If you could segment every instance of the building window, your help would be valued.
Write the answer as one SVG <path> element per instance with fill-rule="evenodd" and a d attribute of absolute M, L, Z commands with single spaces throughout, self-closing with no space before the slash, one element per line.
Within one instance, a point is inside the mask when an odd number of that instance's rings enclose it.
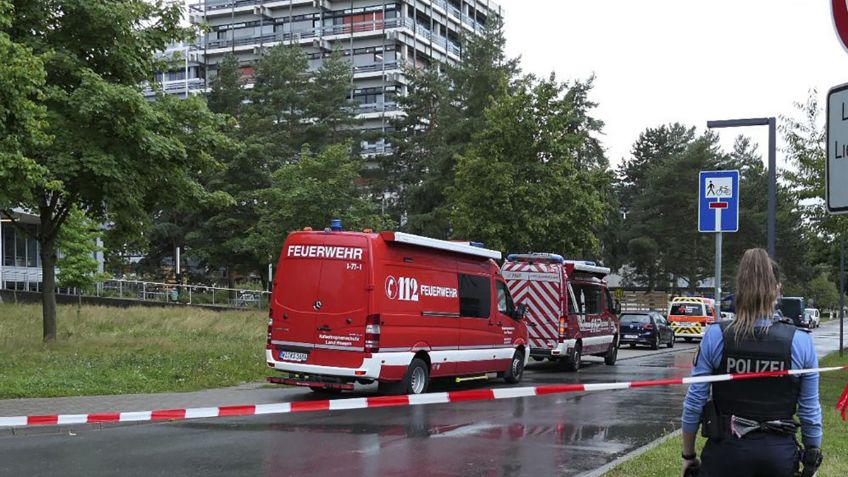
<path fill-rule="evenodd" d="M 16 231 L 15 238 L 16 238 L 15 257 L 15 266 L 20 267 L 26 267 L 26 261 L 27 239 L 25 234 Z"/>
<path fill-rule="evenodd" d="M 10 224 L 2 224 L 3 230 L 2 229 L 3 241 L 3 266 L 15 266 L 15 230 Z"/>
<path fill-rule="evenodd" d="M 489 318 L 490 314 L 491 292 L 491 283 L 489 278 L 462 274 L 459 275 L 460 316 L 465 317 Z"/>

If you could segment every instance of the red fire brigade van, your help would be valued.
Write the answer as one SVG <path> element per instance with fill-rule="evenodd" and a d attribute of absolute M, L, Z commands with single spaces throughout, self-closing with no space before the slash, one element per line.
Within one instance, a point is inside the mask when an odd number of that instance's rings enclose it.
<path fill-rule="evenodd" d="M 529 356 L 527 328 L 523 322 L 524 307 L 515 306 L 495 260 L 502 254 L 470 244 L 444 241 L 398 232 L 343 232 L 339 230 L 293 232 L 287 238 L 278 264 L 271 301 L 266 354 L 268 366 L 284 373 L 281 377 L 268 378 L 270 382 L 310 387 L 317 391 L 352 390 L 354 383 L 379 383 L 380 392 L 417 394 L 425 392 L 432 377 L 482 377 L 494 372 L 510 383 L 518 383 Z"/>
<path fill-rule="evenodd" d="M 607 288 L 606 279 L 611 270 L 583 261 L 569 261 L 558 255 L 534 253 L 510 255 L 503 267 L 502 273 L 517 303 L 526 305 L 527 311 L 526 315 L 532 358 L 539 360 L 545 358 L 561 362 L 567 370 L 575 371 L 579 369 L 582 356 L 589 355 L 602 356 L 608 366 L 616 363 L 619 340 L 619 325 L 617 316 L 620 312 L 620 305 L 613 300 Z"/>

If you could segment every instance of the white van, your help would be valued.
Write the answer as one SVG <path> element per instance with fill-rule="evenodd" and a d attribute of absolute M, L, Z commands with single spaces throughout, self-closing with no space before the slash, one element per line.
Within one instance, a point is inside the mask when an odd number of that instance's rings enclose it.
<path fill-rule="evenodd" d="M 820 326 L 820 311 L 815 308 L 806 308 L 804 311 L 804 322 L 807 327 L 811 329 L 816 328 Z"/>

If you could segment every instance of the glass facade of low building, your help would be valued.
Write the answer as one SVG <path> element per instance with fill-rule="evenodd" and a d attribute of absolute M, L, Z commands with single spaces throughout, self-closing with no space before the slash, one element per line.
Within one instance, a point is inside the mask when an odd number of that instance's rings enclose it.
<path fill-rule="evenodd" d="M 19 226 L 25 228 L 27 232 L 21 230 L 9 222 L 0 223 L 0 289 L 40 291 L 42 278 L 40 250 L 40 246 L 34 237 L 37 233 L 39 226 L 31 224 L 23 224 Z"/>

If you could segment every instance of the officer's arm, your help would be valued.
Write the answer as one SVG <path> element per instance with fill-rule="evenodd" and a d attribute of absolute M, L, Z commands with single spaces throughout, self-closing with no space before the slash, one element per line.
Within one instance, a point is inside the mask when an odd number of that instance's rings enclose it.
<path fill-rule="evenodd" d="M 703 409 L 709 397 L 710 389 L 710 383 L 690 384 L 684 403 L 682 421 L 684 445 L 683 454 L 694 454 L 695 437 Z M 719 368 L 723 349 L 723 337 L 719 325 L 710 325 L 707 330 L 695 358 L 692 376 L 702 376 L 711 375 Z"/>
<path fill-rule="evenodd" d="M 819 395 L 819 374 L 805 374 L 800 376 L 801 391 L 799 396 L 797 413 L 802 429 L 802 439 L 805 447 L 820 447 L 822 439 L 822 416 Z M 802 331 L 796 331 L 792 345 L 792 369 L 813 369 L 818 368 L 818 361 L 812 339 L 809 333 Z"/>

